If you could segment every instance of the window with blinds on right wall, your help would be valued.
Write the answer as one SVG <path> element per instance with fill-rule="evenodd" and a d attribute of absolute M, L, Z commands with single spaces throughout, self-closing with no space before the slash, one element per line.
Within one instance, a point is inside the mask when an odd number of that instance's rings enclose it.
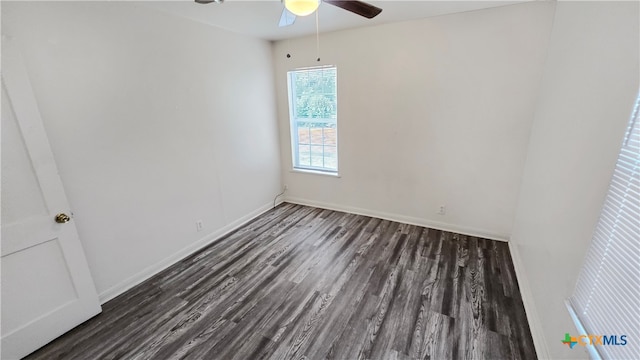
<path fill-rule="evenodd" d="M 573 294 L 566 303 L 579 330 L 588 337 L 574 340 L 581 343 L 592 343 L 596 346 L 587 346 L 593 358 L 614 359 L 640 359 L 640 119 L 640 94 L 639 94 L 627 129 L 602 211 Z M 589 339 L 588 335 L 593 335 L 593 339 Z"/>

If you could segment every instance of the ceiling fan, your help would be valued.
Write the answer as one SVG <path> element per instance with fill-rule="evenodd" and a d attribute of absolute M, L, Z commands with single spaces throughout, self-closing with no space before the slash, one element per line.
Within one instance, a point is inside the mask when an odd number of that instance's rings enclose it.
<path fill-rule="evenodd" d="M 288 26 L 293 24 L 297 16 L 304 16 L 309 15 L 316 11 L 320 3 L 323 2 L 343 9 L 364 17 L 369 19 L 373 18 L 382 12 L 382 9 L 362 1 L 354 0 L 282 0 L 286 6 L 281 16 L 279 24 L 280 27 Z M 202 4 L 206 4 L 214 2 L 223 4 L 224 0 L 195 0 L 195 2 Z"/>

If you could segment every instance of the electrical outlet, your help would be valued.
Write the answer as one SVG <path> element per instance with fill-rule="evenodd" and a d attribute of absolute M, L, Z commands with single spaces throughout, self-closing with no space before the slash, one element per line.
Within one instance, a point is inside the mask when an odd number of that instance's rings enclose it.
<path fill-rule="evenodd" d="M 202 220 L 198 220 L 197 222 L 196 220 L 196 230 L 199 232 L 203 230 L 203 222 Z"/>
<path fill-rule="evenodd" d="M 284 184 L 284 191 L 287 191 L 288 189 L 288 185 L 286 184 Z"/>
<path fill-rule="evenodd" d="M 437 213 L 437 214 L 441 215 L 445 215 L 446 213 L 446 207 L 445 205 L 441 205 L 438 210 Z"/>

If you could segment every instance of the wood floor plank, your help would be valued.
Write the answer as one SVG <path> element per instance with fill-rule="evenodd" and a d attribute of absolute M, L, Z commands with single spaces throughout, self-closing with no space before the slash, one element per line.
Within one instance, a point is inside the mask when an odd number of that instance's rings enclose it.
<path fill-rule="evenodd" d="M 103 312 L 30 355 L 26 359 L 385 359 L 535 359 L 536 355 L 508 247 L 506 243 L 342 212 L 284 203 L 105 304 Z"/>

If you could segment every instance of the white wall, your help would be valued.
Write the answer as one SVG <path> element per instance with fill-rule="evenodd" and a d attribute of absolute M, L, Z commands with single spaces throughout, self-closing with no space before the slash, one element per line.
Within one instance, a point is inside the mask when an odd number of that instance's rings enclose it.
<path fill-rule="evenodd" d="M 585 349 L 569 349 L 560 342 L 566 332 L 576 334 L 576 330 L 563 303 L 572 292 L 604 200 L 624 133 L 639 87 L 639 34 L 639 2 L 559 2 L 557 6 L 547 62 L 531 134 L 528 153 L 512 236 L 512 246 L 519 254 L 524 272 L 520 277 L 532 295 L 525 299 L 532 327 L 538 329 L 538 339 L 545 343 L 549 354 L 538 354 L 543 358 L 587 358 Z"/>
<path fill-rule="evenodd" d="M 283 173 L 283 181 L 290 187 L 286 199 L 368 214 L 450 230 L 506 240 L 510 234 L 525 158 L 530 128 L 548 42 L 554 4 L 547 2 L 523 4 L 331 33 L 321 36 L 321 63 L 338 65 L 339 178 L 291 172 L 291 155 L 286 73 L 290 69 L 317 65 L 315 37 L 276 42 L 274 48 Z M 447 206 L 447 214 L 443 216 L 435 214 L 441 204 Z"/>
<path fill-rule="evenodd" d="M 271 203 L 281 184 L 271 48 L 268 42 L 234 34 L 129 3 L 84 2 L 2 3 L 2 34 L 14 38 L 23 51 L 39 106 L 97 288 L 103 300 L 113 296 L 262 210 Z M 204 231 L 196 232 L 196 220 L 204 221 Z"/>

